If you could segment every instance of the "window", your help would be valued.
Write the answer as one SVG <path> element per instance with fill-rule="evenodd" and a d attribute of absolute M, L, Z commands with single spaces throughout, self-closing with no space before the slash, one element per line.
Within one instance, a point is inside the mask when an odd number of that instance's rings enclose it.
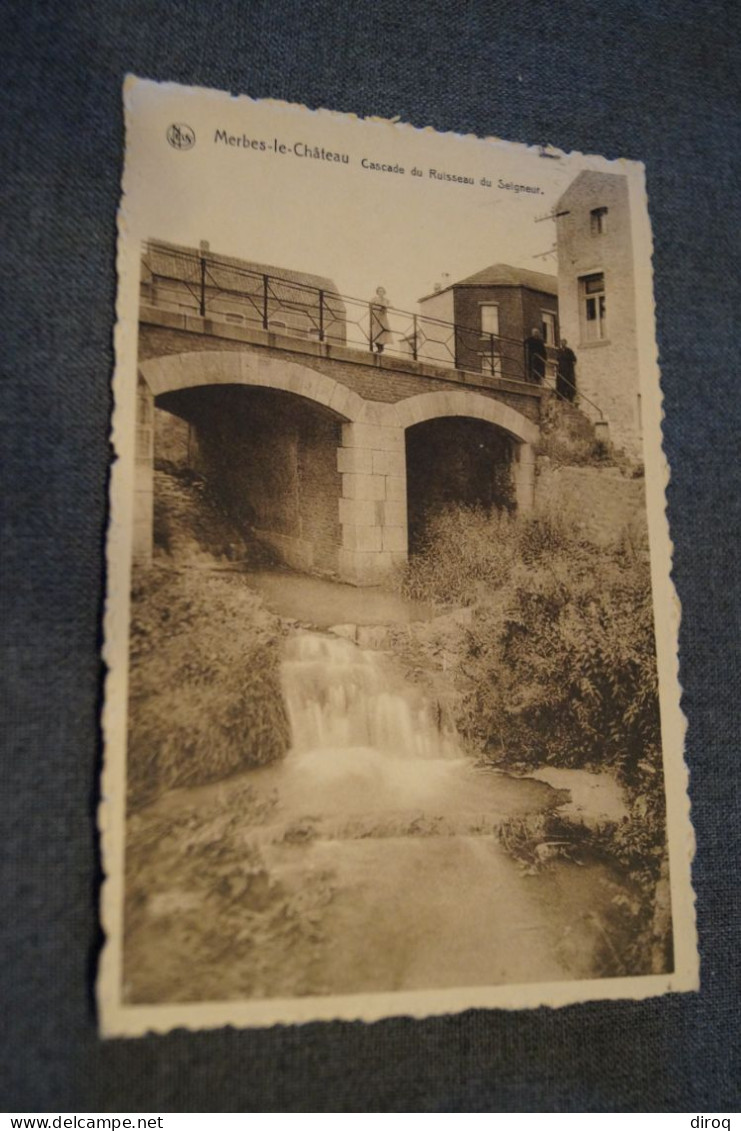
<path fill-rule="evenodd" d="M 547 346 L 555 347 L 557 344 L 557 336 L 556 331 L 557 329 L 556 316 L 554 312 L 546 311 L 541 312 L 543 338 Z"/>
<path fill-rule="evenodd" d="M 604 273 L 596 273 L 579 278 L 582 341 L 588 342 L 603 340 L 607 338 L 606 325 L 606 303 L 604 277 Z"/>
<path fill-rule="evenodd" d="M 606 218 L 608 211 L 608 207 L 598 207 L 590 211 L 590 229 L 593 236 L 604 234 L 606 230 Z"/>
<path fill-rule="evenodd" d="M 499 308 L 498 304 L 480 304 L 481 329 L 482 333 L 499 335 Z"/>

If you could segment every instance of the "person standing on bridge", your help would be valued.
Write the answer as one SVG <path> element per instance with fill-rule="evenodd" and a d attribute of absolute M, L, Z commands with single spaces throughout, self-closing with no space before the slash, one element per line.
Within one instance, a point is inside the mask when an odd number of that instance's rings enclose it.
<path fill-rule="evenodd" d="M 379 286 L 370 304 L 370 342 L 371 350 L 382 354 L 385 346 L 392 341 L 388 318 L 388 299 L 384 288 Z"/>
<path fill-rule="evenodd" d="M 575 372 L 576 360 L 576 355 L 570 348 L 566 339 L 562 337 L 557 355 L 557 366 L 556 391 L 558 395 L 569 402 L 574 403 L 576 396 L 576 376 Z"/>
<path fill-rule="evenodd" d="M 525 347 L 526 377 L 529 381 L 543 385 L 545 377 L 547 354 L 546 346 L 539 329 L 533 328 L 530 335 L 524 343 Z"/>

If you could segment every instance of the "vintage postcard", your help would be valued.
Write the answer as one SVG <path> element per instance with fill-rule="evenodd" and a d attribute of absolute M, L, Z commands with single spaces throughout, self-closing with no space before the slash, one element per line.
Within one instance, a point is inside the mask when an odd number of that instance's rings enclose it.
<path fill-rule="evenodd" d="M 677 674 L 678 603 L 672 588 L 646 190 L 642 165 L 470 137 L 131 78 L 125 83 L 126 149 L 119 233 L 113 474 L 106 621 L 105 761 L 100 818 L 105 871 L 99 1005 L 104 1034 L 445 1013 L 475 1007 L 522 1008 L 695 989 L 698 966 L 690 869 L 693 850 Z"/>

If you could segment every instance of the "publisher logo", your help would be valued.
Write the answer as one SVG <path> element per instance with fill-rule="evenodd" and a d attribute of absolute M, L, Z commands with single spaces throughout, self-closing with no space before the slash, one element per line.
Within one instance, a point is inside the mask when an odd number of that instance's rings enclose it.
<path fill-rule="evenodd" d="M 172 147 L 179 150 L 187 150 L 191 148 L 195 145 L 196 138 L 194 130 L 189 125 L 182 123 L 172 123 L 167 130 L 167 140 Z"/>

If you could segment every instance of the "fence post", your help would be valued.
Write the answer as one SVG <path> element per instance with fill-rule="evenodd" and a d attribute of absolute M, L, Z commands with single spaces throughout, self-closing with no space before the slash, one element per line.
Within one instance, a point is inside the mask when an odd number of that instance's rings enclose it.
<path fill-rule="evenodd" d="M 206 311 L 206 262 L 205 255 L 201 252 L 200 259 L 200 291 L 199 312 L 201 317 L 205 317 Z"/>
<path fill-rule="evenodd" d="M 262 319 L 263 329 L 267 331 L 269 326 L 269 313 L 268 309 L 269 287 L 269 276 L 265 274 L 262 276 L 263 280 L 263 312 Z"/>
<path fill-rule="evenodd" d="M 493 333 L 490 333 L 490 374 L 493 378 L 496 374 L 495 361 L 494 334 Z"/>
<path fill-rule="evenodd" d="M 413 317 L 412 353 L 413 360 L 418 361 L 418 315 L 414 312 Z"/>
<path fill-rule="evenodd" d="M 320 288 L 319 292 L 319 341 L 324 342 L 324 290 Z"/>

